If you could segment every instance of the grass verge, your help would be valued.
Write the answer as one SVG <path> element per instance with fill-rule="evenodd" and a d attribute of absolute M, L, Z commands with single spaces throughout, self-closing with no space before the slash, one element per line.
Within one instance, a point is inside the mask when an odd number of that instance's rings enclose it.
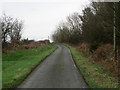
<path fill-rule="evenodd" d="M 90 88 L 118 88 L 118 79 L 117 81 L 114 77 L 110 77 L 107 72 L 103 70 L 102 66 L 99 65 L 91 62 L 90 63 L 89 59 L 82 55 L 75 47 L 69 46 L 67 45 L 70 49 L 74 60 L 82 75 L 84 76 L 85 80 Z"/>
<path fill-rule="evenodd" d="M 0 90 L 2 89 L 2 53 L 0 51 Z M 1 51 L 1 47 L 0 49 Z"/>
<path fill-rule="evenodd" d="M 46 46 L 41 46 L 37 48 L 31 49 L 20 50 L 14 51 L 8 53 L 4 53 L 2 57 L 2 65 L 3 77 L 2 75 L 3 81 L 2 79 L 3 88 L 14 88 L 20 84 L 27 76 L 31 71 L 34 68 L 44 59 L 54 51 L 57 47 L 56 47 L 52 45 L 44 45 Z"/>

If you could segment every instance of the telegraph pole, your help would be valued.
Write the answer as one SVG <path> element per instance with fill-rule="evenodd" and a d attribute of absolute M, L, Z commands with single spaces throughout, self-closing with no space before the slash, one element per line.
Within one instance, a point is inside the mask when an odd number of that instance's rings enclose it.
<path fill-rule="evenodd" d="M 113 43 L 114 47 L 113 45 L 114 49 L 114 58 L 116 61 L 116 33 L 115 20 L 115 2 L 113 2 L 114 12 L 113 10 L 114 14 L 113 23 L 114 23 L 113 34 Z"/>

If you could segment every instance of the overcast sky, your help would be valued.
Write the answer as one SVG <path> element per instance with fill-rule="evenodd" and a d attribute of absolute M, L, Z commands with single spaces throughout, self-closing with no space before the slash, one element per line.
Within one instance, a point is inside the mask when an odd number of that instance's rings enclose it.
<path fill-rule="evenodd" d="M 24 28 L 22 32 L 22 38 L 27 38 L 37 40 L 46 39 L 51 36 L 51 35 L 55 30 L 56 27 L 60 22 L 65 21 L 66 17 L 75 12 L 81 12 L 84 7 L 89 4 L 89 0 L 38 0 L 40 1 L 36 0 L 16 0 L 18 2 L 15 2 L 15 0 L 8 0 L 4 0 L 4 2 L 0 2 L 0 13 L 6 13 L 6 14 L 15 18 L 17 18 L 24 21 Z"/>

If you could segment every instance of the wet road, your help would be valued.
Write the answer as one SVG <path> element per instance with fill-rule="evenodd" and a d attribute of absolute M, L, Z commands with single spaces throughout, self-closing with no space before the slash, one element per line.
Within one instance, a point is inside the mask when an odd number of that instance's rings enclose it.
<path fill-rule="evenodd" d="M 57 45 L 58 47 L 58 49 L 44 60 L 38 67 L 34 70 L 18 88 L 87 88 L 87 86 L 84 80 L 80 74 L 74 63 L 70 52 L 68 48 L 62 45 Z"/>

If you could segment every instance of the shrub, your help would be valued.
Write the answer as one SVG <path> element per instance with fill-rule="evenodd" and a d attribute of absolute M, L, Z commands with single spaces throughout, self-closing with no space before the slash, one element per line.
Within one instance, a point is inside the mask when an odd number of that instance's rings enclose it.
<path fill-rule="evenodd" d="M 89 54 L 89 45 L 86 43 L 83 43 L 79 44 L 77 48 L 78 48 L 78 50 L 86 56 L 90 55 Z"/>
<path fill-rule="evenodd" d="M 111 76 L 118 77 L 120 74 L 118 71 L 118 61 L 114 59 L 113 49 L 113 45 L 109 44 L 105 44 L 100 46 L 93 52 L 93 55 L 91 60 L 92 60 L 102 65 L 106 71 L 108 71 Z"/>
<path fill-rule="evenodd" d="M 104 44 L 106 45 L 102 45 L 97 48 L 93 53 L 93 60 L 95 61 L 108 60 L 113 60 L 113 54 L 114 56 L 113 51 L 113 46 L 110 44 Z"/>

